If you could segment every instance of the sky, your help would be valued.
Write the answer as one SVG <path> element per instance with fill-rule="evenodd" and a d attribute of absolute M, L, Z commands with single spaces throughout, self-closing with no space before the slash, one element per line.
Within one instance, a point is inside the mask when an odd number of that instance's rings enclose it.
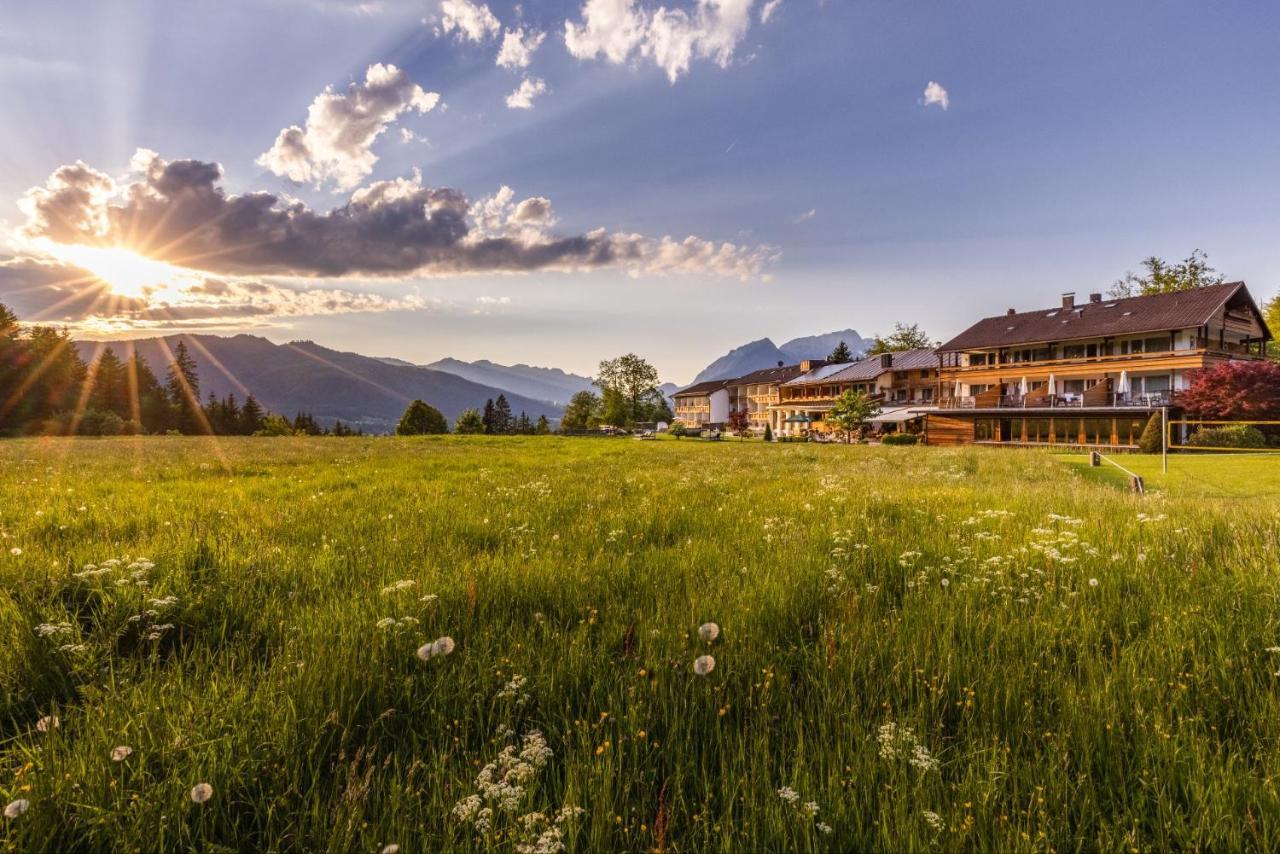
<path fill-rule="evenodd" d="M 1063 291 L 1100 292 L 1152 254 L 1176 261 L 1201 248 L 1218 270 L 1267 300 L 1280 288 L 1280 165 L 1276 4 L 1179 2 L 965 3 L 840 0 L 488 0 L 188 0 L 172 2 L 5 0 L 0 18 L 0 299 L 27 321 L 66 325 L 79 338 L 121 338 L 181 331 L 252 334 L 425 363 L 442 357 L 554 366 L 589 375 L 600 360 L 633 350 L 679 384 L 730 348 L 761 337 L 786 339 L 851 327 L 867 337 L 908 321 L 944 341 L 984 315 L 1053 305 Z"/>

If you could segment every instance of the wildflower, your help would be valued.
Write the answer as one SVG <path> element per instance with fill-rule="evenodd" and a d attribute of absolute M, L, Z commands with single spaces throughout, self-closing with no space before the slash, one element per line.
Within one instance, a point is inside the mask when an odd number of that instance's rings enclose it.
<path fill-rule="evenodd" d="M 29 807 L 29 801 L 26 799 L 16 799 L 8 804 L 5 808 L 4 812 L 5 818 L 12 819 L 19 817 L 27 811 Z"/>
<path fill-rule="evenodd" d="M 14 556 L 20 556 L 23 552 L 21 548 L 17 547 L 10 548 L 10 554 Z"/>
<path fill-rule="evenodd" d="M 389 843 L 380 850 L 380 854 L 399 854 L 400 846 L 395 843 Z"/>
<path fill-rule="evenodd" d="M 795 790 L 788 786 L 785 786 L 778 789 L 777 792 L 780 798 L 784 803 L 791 804 L 797 803 L 799 799 L 799 795 Z"/>
<path fill-rule="evenodd" d="M 386 629 L 395 626 L 397 621 L 392 617 L 385 617 L 378 620 L 376 624 L 376 628 L 381 629 Z"/>
<path fill-rule="evenodd" d="M 213 788 L 210 784 L 202 782 L 193 787 L 190 792 L 190 798 L 193 803 L 202 804 L 206 802 L 212 798 L 214 792 Z"/>
<path fill-rule="evenodd" d="M 693 663 L 693 670 L 696 675 L 705 676 L 714 670 L 715 666 L 715 659 L 709 655 L 698 656 Z"/>
<path fill-rule="evenodd" d="M 922 817 L 932 830 L 939 832 L 945 828 L 945 824 L 942 818 L 936 813 L 932 811 L 926 810 L 922 812 Z"/>
<path fill-rule="evenodd" d="M 1089 586 L 1094 588 L 1098 587 L 1100 582 L 1097 578 L 1090 578 L 1088 582 Z"/>
<path fill-rule="evenodd" d="M 409 589 L 417 585 L 415 580 L 400 580 L 391 585 L 381 589 L 381 595 L 389 595 Z"/>
<path fill-rule="evenodd" d="M 434 657 L 447 655 L 453 652 L 455 648 L 455 642 L 450 636 L 443 636 L 430 643 L 425 644 L 417 650 L 417 655 L 420 660 L 427 661 Z"/>
<path fill-rule="evenodd" d="M 113 762 L 122 762 L 132 754 L 133 750 L 130 746 L 121 745 L 114 748 L 111 752 L 111 758 Z"/>
<path fill-rule="evenodd" d="M 808 817 L 816 817 L 819 811 L 819 805 L 814 801 L 810 801 L 805 803 L 801 809 Z"/>
<path fill-rule="evenodd" d="M 44 733 L 59 728 L 60 724 L 60 719 L 55 715 L 47 715 L 39 719 L 36 724 L 37 731 Z"/>
<path fill-rule="evenodd" d="M 701 625 L 698 630 L 699 637 L 706 642 L 714 642 L 719 636 L 720 632 L 720 628 L 716 622 L 708 622 Z"/>
<path fill-rule="evenodd" d="M 821 833 L 825 835 L 832 833 L 832 827 L 826 823 L 818 822 L 815 827 Z"/>

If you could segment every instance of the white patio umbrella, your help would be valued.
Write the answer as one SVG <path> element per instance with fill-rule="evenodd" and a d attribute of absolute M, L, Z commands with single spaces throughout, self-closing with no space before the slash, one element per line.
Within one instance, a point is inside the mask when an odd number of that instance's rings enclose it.
<path fill-rule="evenodd" d="M 1116 388 L 1117 394 L 1127 396 L 1131 390 L 1130 382 L 1126 371 L 1122 371 L 1118 380 Z"/>
<path fill-rule="evenodd" d="M 1055 375 L 1051 373 L 1048 378 L 1047 383 L 1047 393 L 1052 396 L 1056 395 L 1056 382 Z"/>
<path fill-rule="evenodd" d="M 1019 396 L 1025 397 L 1028 392 L 1028 383 L 1027 379 L 1024 375 L 1020 381 L 1018 389 L 1019 391 Z"/>

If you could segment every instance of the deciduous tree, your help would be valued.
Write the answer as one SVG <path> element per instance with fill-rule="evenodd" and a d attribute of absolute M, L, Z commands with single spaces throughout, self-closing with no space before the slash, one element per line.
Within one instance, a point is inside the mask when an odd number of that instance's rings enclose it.
<path fill-rule="evenodd" d="M 443 434 L 448 432 L 447 422 L 442 414 L 438 410 L 421 400 L 414 400 L 406 409 L 397 427 L 396 435 L 416 435 Z"/>
<path fill-rule="evenodd" d="M 880 405 L 863 392 L 847 389 L 837 399 L 830 412 L 829 419 L 842 431 L 846 434 L 846 439 L 852 441 L 854 432 L 860 432 L 864 426 L 880 412 Z"/>
<path fill-rule="evenodd" d="M 1171 264 L 1156 256 L 1150 256 L 1141 263 L 1146 273 L 1139 275 L 1131 271 L 1114 283 L 1109 293 L 1112 298 L 1119 298 L 1185 291 L 1207 286 L 1221 284 L 1225 278 L 1208 264 L 1207 254 L 1196 248 L 1188 258 L 1179 263 Z"/>

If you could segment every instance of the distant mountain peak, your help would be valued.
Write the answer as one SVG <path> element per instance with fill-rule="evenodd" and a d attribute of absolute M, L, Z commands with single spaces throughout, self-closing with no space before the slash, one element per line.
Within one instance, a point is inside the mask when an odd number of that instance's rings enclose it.
<path fill-rule="evenodd" d="M 855 356 L 865 351 L 871 343 L 862 338 L 853 328 L 810 336 L 795 338 L 778 347 L 769 337 L 755 340 L 734 348 L 726 354 L 714 361 L 696 376 L 693 383 L 737 377 L 758 370 L 775 367 L 779 364 L 796 364 L 805 360 L 822 359 L 829 355 L 842 340 Z"/>

